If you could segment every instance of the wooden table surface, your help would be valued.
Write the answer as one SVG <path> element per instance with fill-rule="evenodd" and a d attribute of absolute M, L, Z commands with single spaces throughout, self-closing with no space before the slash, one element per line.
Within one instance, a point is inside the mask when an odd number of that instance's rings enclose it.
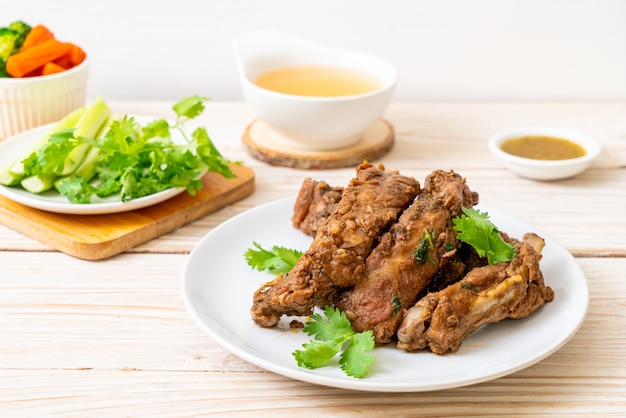
<path fill-rule="evenodd" d="M 396 138 L 392 151 L 378 162 L 421 180 L 434 169 L 453 169 L 465 177 L 472 188 L 480 193 L 481 204 L 502 210 L 539 228 L 573 254 L 587 278 L 591 298 L 587 317 L 577 334 L 557 352 L 530 367 L 498 379 L 465 387 L 420 393 L 374 393 L 324 387 L 287 378 L 262 369 L 235 356 L 204 334 L 188 315 L 181 298 L 181 274 L 191 249 L 214 227 L 237 214 L 267 202 L 294 195 L 307 175 L 339 186 L 347 183 L 354 173 L 354 168 L 308 171 L 268 165 L 250 157 L 241 143 L 241 134 L 254 116 L 244 102 L 209 102 L 205 114 L 196 122 L 205 126 L 224 155 L 254 168 L 257 185 L 254 194 L 217 212 L 121 254 L 102 261 L 86 261 L 69 256 L 0 225 L 0 415 L 9 417 L 78 416 L 200 416 L 214 414 L 229 416 L 354 416 L 359 415 L 416 416 L 626 416 L 626 103 L 393 103 L 384 116 L 395 126 Z M 504 169 L 487 150 L 486 140 L 496 131 L 523 125 L 575 125 L 598 139 L 605 149 L 589 171 L 575 178 L 556 182 L 536 182 L 519 178 Z M 114 112 L 170 117 L 172 102 L 111 102 Z"/>

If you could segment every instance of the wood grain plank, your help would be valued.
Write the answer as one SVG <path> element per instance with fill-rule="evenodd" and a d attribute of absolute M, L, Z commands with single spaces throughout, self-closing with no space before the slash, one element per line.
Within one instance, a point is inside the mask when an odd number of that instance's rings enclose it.
<path fill-rule="evenodd" d="M 376 394 L 321 387 L 262 372 L 240 374 L 205 372 L 176 373 L 127 370 L 114 371 L 104 370 L 64 371 L 53 370 L 40 372 L 0 372 L 0 380 L 14 382 L 11 393 L 19 402 L 1 402 L 0 406 L 7 416 L 167 416 L 284 416 L 381 417 L 385 416 L 412 417 L 550 417 L 573 416 L 584 417 L 621 416 L 626 404 L 617 382 L 606 379 L 592 379 L 563 381 L 552 379 L 529 378 L 522 376 L 511 377 L 467 388 L 416 394 Z M 579 392 L 574 389 L 581 384 L 588 384 L 588 390 Z"/>

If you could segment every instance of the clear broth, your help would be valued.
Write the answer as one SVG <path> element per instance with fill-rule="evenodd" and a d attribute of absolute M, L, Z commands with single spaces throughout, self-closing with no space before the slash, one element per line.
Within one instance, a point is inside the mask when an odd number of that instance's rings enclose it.
<path fill-rule="evenodd" d="M 318 96 L 327 97 L 355 95 L 370 92 L 383 86 L 380 80 L 370 74 L 353 69 L 330 66 L 295 66 L 281 68 L 269 71 L 260 75 L 254 82 L 257 86 L 273 91 L 288 94 L 306 96 Z"/>
<path fill-rule="evenodd" d="M 584 148 L 572 141 L 565 139 L 556 137 L 539 135 L 529 135 L 506 140 L 501 145 L 501 149 L 506 152 L 513 155 L 528 158 L 542 160 L 561 160 L 577 158 L 583 156 L 587 153 Z"/>

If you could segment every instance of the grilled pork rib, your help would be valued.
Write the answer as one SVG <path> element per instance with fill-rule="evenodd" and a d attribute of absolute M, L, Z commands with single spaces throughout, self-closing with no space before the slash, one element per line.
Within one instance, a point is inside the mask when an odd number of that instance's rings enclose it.
<path fill-rule="evenodd" d="M 428 349 L 437 354 L 457 351 L 463 339 L 483 325 L 500 321 L 506 318 L 524 318 L 555 297 L 553 290 L 545 284 L 539 265 L 544 242 L 542 238 L 532 233 L 527 233 L 521 242 L 515 242 L 516 255 L 511 262 L 479 267 L 472 270 L 460 281 L 438 292 L 430 293 L 420 300 L 409 310 L 397 332 L 398 348 L 410 351 Z"/>
<path fill-rule="evenodd" d="M 295 202 L 292 218 L 291 218 L 293 226 L 308 235 L 315 236 L 318 230 L 327 220 L 330 215 L 336 208 L 343 194 L 343 187 L 332 187 L 323 181 L 317 181 L 307 177 L 302 184 Z"/>
<path fill-rule="evenodd" d="M 276 325 L 282 315 L 311 315 L 314 306 L 322 306 L 328 304 L 331 297 L 338 288 L 352 286 L 362 278 L 365 268 L 365 260 L 381 236 L 415 198 L 420 191 L 419 182 L 413 178 L 401 175 L 396 171 L 387 171 L 381 166 L 376 167 L 368 163 L 364 163 L 357 167 L 357 175 L 343 191 L 341 199 L 335 209 L 319 228 L 311 245 L 288 275 L 280 275 L 270 282 L 260 287 L 254 294 L 251 315 L 254 322 L 263 327 L 270 327 Z"/>
<path fill-rule="evenodd" d="M 372 330 L 377 343 L 387 343 L 393 338 L 406 310 L 415 304 L 417 296 L 433 277 L 448 261 L 455 253 L 458 245 L 452 219 L 460 213 L 462 206 L 471 207 L 478 203 L 478 195 L 470 190 L 462 177 L 455 173 L 438 170 L 432 173 L 426 178 L 423 191 L 407 210 L 403 212 L 399 219 L 382 238 L 380 242 L 366 260 L 364 278 L 356 283 L 353 287 L 341 292 L 335 305 L 345 312 L 357 332 Z"/>

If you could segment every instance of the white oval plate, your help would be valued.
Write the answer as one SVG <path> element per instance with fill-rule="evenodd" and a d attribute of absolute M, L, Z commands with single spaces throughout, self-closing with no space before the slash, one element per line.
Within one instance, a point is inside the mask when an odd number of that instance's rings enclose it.
<path fill-rule="evenodd" d="M 483 327 L 465 339 L 457 353 L 440 356 L 427 352 L 408 353 L 398 349 L 392 344 L 374 349 L 371 353 L 378 358 L 364 378 L 358 379 L 346 376 L 336 363 L 313 370 L 298 367 L 291 353 L 312 338 L 300 331 L 290 330 L 287 326 L 267 329 L 256 326 L 250 317 L 253 293 L 264 283 L 274 278 L 272 274 L 251 270 L 244 258 L 244 253 L 254 240 L 266 248 L 276 244 L 306 251 L 312 239 L 292 226 L 290 220 L 295 199 L 289 198 L 260 206 L 243 213 L 219 225 L 203 238 L 190 254 L 182 274 L 182 297 L 190 315 L 205 333 L 226 349 L 243 359 L 270 371 L 299 380 L 332 387 L 381 392 L 413 392 L 437 390 L 474 384 L 507 375 L 536 363 L 558 350 L 577 332 L 586 315 L 589 297 L 586 277 L 570 253 L 551 239 L 524 222 L 493 209 L 481 207 L 481 211 L 488 211 L 493 222 L 513 237 L 519 237 L 532 230 L 546 239 L 541 265 L 546 282 L 555 292 L 555 299 L 525 319 L 504 321 Z"/>
<path fill-rule="evenodd" d="M 66 197 L 53 190 L 38 194 L 31 193 L 20 187 L 11 187 L 0 185 L 0 195 L 26 206 L 47 211 L 59 213 L 87 215 L 118 213 L 142 208 L 157 204 L 169 199 L 183 192 L 186 188 L 172 188 L 150 195 L 124 202 L 120 200 L 119 194 L 112 195 L 98 200 L 94 199 L 92 203 L 86 204 L 75 204 L 68 201 Z M 0 167 L 4 167 L 13 163 L 26 155 L 36 142 L 56 124 L 50 123 L 18 134 L 0 143 Z M 150 118 L 142 116 L 134 116 L 137 121 L 142 123 L 158 118 Z"/>

